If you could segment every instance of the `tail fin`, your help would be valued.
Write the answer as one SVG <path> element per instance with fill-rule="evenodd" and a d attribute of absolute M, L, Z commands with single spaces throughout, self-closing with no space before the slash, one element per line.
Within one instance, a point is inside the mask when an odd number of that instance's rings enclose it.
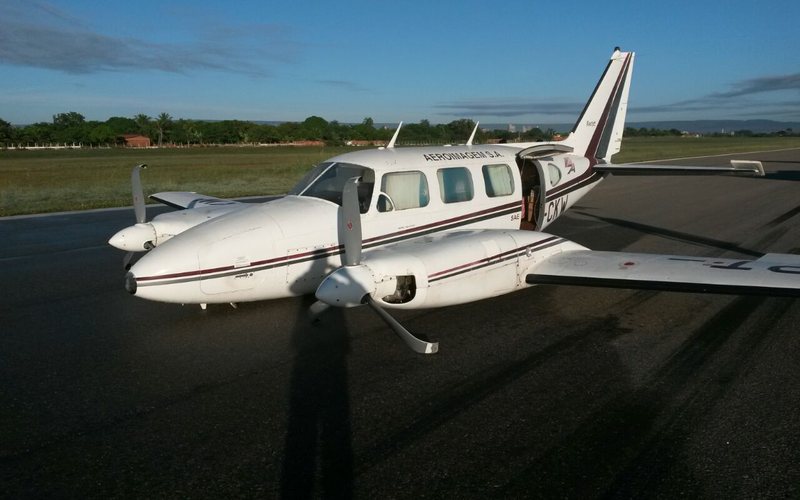
<path fill-rule="evenodd" d="M 616 48 L 602 76 L 579 118 L 565 142 L 574 149 L 575 153 L 582 154 L 588 158 L 606 160 L 619 151 L 624 127 L 634 56 L 634 52 L 623 52 Z"/>

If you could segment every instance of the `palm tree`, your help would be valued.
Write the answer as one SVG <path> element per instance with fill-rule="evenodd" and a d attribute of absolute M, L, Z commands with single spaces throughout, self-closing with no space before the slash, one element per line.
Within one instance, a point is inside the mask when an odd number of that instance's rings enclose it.
<path fill-rule="evenodd" d="M 159 148 L 162 146 L 164 131 L 172 122 L 172 118 L 167 112 L 163 112 L 158 115 L 155 121 L 155 125 L 159 135 L 158 144 Z"/>
<path fill-rule="evenodd" d="M 140 133 L 146 136 L 149 136 L 151 121 L 151 117 L 141 113 L 136 115 L 133 119 L 139 129 Z"/>

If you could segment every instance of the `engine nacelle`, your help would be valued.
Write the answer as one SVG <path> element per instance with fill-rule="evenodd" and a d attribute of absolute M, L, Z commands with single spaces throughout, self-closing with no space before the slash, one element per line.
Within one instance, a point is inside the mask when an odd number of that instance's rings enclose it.
<path fill-rule="evenodd" d="M 108 242 L 110 245 L 122 250 L 136 252 L 146 251 L 154 247 L 156 242 L 157 234 L 153 224 L 149 223 L 138 223 L 121 230 L 112 236 Z"/>
<path fill-rule="evenodd" d="M 368 295 L 377 296 L 393 293 L 393 278 L 378 276 L 366 265 L 343 266 L 326 277 L 318 287 L 315 294 L 319 300 L 328 304 L 339 307 L 353 307 L 364 304 L 364 297 Z"/>
<path fill-rule="evenodd" d="M 165 242 L 174 236 L 200 224 L 236 209 L 238 205 L 232 205 L 230 210 L 223 211 L 218 209 L 204 207 L 167 213 L 156 216 L 152 221 L 145 223 L 138 223 L 121 230 L 111 237 L 109 244 L 122 250 L 137 252 L 146 251 Z"/>
<path fill-rule="evenodd" d="M 554 254 L 583 247 L 558 237 L 531 231 L 508 231 L 497 230 L 475 232 L 465 231 L 432 238 L 424 244 L 410 243 L 392 250 L 381 249 L 365 254 L 361 266 L 344 267 L 331 274 L 325 281 L 332 281 L 325 288 L 337 286 L 337 305 L 351 306 L 361 304 L 364 294 L 369 293 L 378 304 L 385 307 L 407 309 L 439 307 L 466 303 L 508 293 L 526 287 L 525 276 L 534 264 Z M 326 302 L 333 303 L 320 297 L 318 290 L 317 297 Z"/>

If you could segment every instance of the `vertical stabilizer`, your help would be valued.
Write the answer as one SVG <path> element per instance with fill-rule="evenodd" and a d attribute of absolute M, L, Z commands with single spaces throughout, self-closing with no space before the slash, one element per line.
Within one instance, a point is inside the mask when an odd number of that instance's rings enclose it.
<path fill-rule="evenodd" d="M 634 52 L 622 52 L 616 48 L 599 82 L 565 143 L 574 148 L 575 153 L 582 154 L 591 159 L 606 160 L 619 151 L 624 128 L 634 56 Z"/>

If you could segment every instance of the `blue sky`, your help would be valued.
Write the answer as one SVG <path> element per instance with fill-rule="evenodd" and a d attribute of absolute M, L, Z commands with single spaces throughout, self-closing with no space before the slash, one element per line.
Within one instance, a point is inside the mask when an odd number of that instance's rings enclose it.
<path fill-rule="evenodd" d="M 175 118 L 298 121 L 312 115 L 342 122 L 359 122 L 368 115 L 378 122 L 417 122 L 425 118 L 436 124 L 467 117 L 485 123 L 549 124 L 573 122 L 594 87 L 615 45 L 637 53 L 629 106 L 628 121 L 688 119 L 749 119 L 800 120 L 800 4 L 797 0 L 751 1 L 514 1 L 293 1 L 87 1 L 0 0 L 0 118 L 15 124 L 51 121 L 53 114 L 75 110 L 92 120 L 166 112 Z"/>

